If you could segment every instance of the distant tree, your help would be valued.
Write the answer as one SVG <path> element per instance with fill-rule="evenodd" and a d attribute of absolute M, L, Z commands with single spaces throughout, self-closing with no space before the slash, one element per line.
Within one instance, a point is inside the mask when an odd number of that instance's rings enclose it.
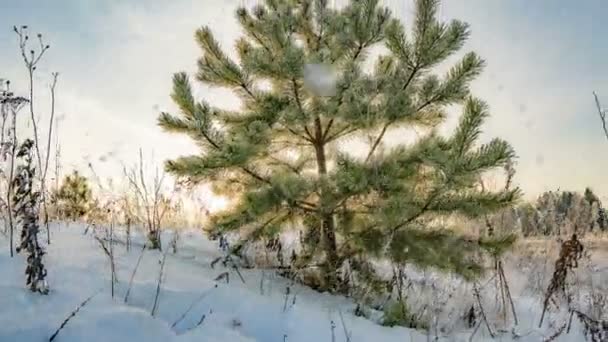
<path fill-rule="evenodd" d="M 329 8 L 326 0 L 267 0 L 251 9 L 239 8 L 236 15 L 245 35 L 236 41 L 237 62 L 227 56 L 208 27 L 199 28 L 195 37 L 204 54 L 199 60 L 196 79 L 206 86 L 230 89 L 240 98 L 243 107 L 238 111 L 224 110 L 194 98 L 188 76 L 184 73 L 174 74 L 172 96 L 181 113 L 177 116 L 162 112 L 158 121 L 166 131 L 189 135 L 201 148 L 204 154 L 177 158 L 166 162 L 166 171 L 192 182 L 209 181 L 238 202 L 230 211 L 214 216 L 219 231 L 238 230 L 245 241 L 275 236 L 291 223 L 302 225 L 304 250 L 296 262 L 298 266 L 322 265 L 321 289 L 336 290 L 348 277 L 337 270 L 348 264 L 353 272 L 364 272 L 370 256 L 386 257 L 395 262 L 434 267 L 473 278 L 483 269 L 473 257 L 486 244 L 460 235 L 445 227 L 433 227 L 433 218 L 458 213 L 474 218 L 509 206 L 521 195 L 518 188 L 493 192 L 482 190 L 477 182 L 485 171 L 504 166 L 514 158 L 514 151 L 507 142 L 497 139 L 476 147 L 483 122 L 489 116 L 487 104 L 469 95 L 469 84 L 483 69 L 484 61 L 473 52 L 466 53 L 442 78 L 433 73 L 433 68 L 460 50 L 470 34 L 468 25 L 461 21 L 440 22 L 436 15 L 439 4 L 438 0 L 417 0 L 412 34 L 406 34 L 404 25 L 376 0 L 354 0 L 341 9 Z M 386 132 L 393 128 L 422 128 L 422 137 L 412 144 L 383 149 Z M 445 121 L 447 105 L 462 105 L 462 116 L 453 134 L 446 138 L 437 133 L 438 126 Z M 365 156 L 361 158 L 347 152 L 349 139 L 371 137 Z M 372 47 L 385 47 L 371 72 L 363 68 Z M 331 73 L 335 73 L 335 87 L 331 86 Z"/>
<path fill-rule="evenodd" d="M 79 174 L 78 170 L 74 170 L 71 175 L 66 176 L 63 180 L 59 188 L 52 192 L 51 201 L 55 206 L 60 217 L 76 220 L 82 218 L 91 209 L 93 198 L 92 192 L 87 178 Z"/>
<path fill-rule="evenodd" d="M 586 186 L 584 193 L 584 197 L 585 199 L 590 205 L 596 202 L 599 202 L 599 198 L 597 196 L 592 190 L 591 188 L 587 187 Z"/>

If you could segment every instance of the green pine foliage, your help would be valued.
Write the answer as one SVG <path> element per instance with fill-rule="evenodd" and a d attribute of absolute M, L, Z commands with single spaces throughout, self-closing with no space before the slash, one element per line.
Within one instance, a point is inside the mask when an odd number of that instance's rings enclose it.
<path fill-rule="evenodd" d="M 384 314 L 382 320 L 382 325 L 391 327 L 398 326 L 423 330 L 427 330 L 429 326 L 428 322 L 426 322 L 418 317 L 416 314 L 411 312 L 406 302 L 398 300 L 392 302 L 385 307 Z"/>
<path fill-rule="evenodd" d="M 160 113 L 158 124 L 167 131 L 190 136 L 201 147 L 201 154 L 166 161 L 166 169 L 175 176 L 192 182 L 211 181 L 216 190 L 238 200 L 235 207 L 215 217 L 217 229 L 223 231 L 239 230 L 246 241 L 272 236 L 295 224 L 304 227 L 304 253 L 298 256 L 299 265 L 324 264 L 325 288 L 334 290 L 340 277 L 334 271 L 350 260 L 373 257 L 389 258 L 398 263 L 408 262 L 459 273 L 467 277 L 474 277 L 482 268 L 475 256 L 486 245 L 497 249 L 494 243 L 474 241 L 455 233 L 447 227 L 430 227 L 434 218 L 455 214 L 476 217 L 510 206 L 520 195 L 519 189 L 490 192 L 479 187 L 479 179 L 484 172 L 507 165 L 515 156 L 512 146 L 499 138 L 482 145 L 477 144 L 483 122 L 489 115 L 487 104 L 469 95 L 469 84 L 482 72 L 485 62 L 473 52 L 466 53 L 443 75 L 434 74 L 433 69 L 460 50 L 470 34 L 469 25 L 460 21 L 440 22 L 436 16 L 439 2 L 435 0 L 417 0 L 412 32 L 406 32 L 404 25 L 376 0 L 353 0 L 343 9 L 330 8 L 325 0 L 267 0 L 251 9 L 239 8 L 235 14 L 245 34 L 235 44 L 238 59 L 231 60 L 207 26 L 199 29 L 194 36 L 202 51 L 195 80 L 207 86 L 230 89 L 241 99 L 241 110 L 228 111 L 193 97 L 190 77 L 182 72 L 174 75 L 172 98 L 179 108 L 179 114 Z M 332 66 L 338 75 L 335 91 L 331 96 L 319 96 L 306 86 L 304 71 L 307 65 L 320 63 Z M 383 150 L 384 133 L 393 128 L 419 128 L 426 133 L 415 143 Z M 446 107 L 460 104 L 462 113 L 458 126 L 450 137 L 441 136 L 436 130 L 446 117 Z M 365 159 L 347 153 L 344 141 L 372 136 Z M 383 49 L 370 71 L 363 66 L 373 48 Z"/>
<path fill-rule="evenodd" d="M 51 200 L 54 205 L 57 216 L 61 218 L 66 218 L 76 220 L 81 218 L 88 213 L 93 205 L 93 195 L 87 178 L 79 174 L 77 170 L 73 170 L 72 174 L 66 176 L 63 180 L 59 188 L 52 193 Z"/>

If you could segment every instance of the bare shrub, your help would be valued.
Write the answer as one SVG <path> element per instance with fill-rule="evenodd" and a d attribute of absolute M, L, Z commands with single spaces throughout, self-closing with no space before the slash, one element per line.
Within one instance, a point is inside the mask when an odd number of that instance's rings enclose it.
<path fill-rule="evenodd" d="M 161 230 L 164 218 L 168 210 L 171 206 L 171 199 L 162 193 L 164 178 L 164 173 L 160 172 L 157 167 L 152 183 L 149 182 L 145 174 L 146 170 L 144 166 L 143 153 L 141 149 L 139 151 L 139 163 L 128 170 L 124 167 L 124 173 L 127 179 L 131 189 L 136 195 L 135 212 L 141 222 L 145 225 L 150 249 L 162 249 L 161 240 Z"/>

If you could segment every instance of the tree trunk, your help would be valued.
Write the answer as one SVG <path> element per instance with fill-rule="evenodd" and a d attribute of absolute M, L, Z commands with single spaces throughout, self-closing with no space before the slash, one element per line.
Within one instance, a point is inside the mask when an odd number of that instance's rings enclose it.
<path fill-rule="evenodd" d="M 335 231 L 335 224 L 333 214 L 324 212 L 324 208 L 320 207 L 320 218 L 322 230 L 321 235 L 322 248 L 323 248 L 326 254 L 324 275 L 325 287 L 329 289 L 336 285 L 336 269 L 339 267 L 338 262 L 337 247 Z M 327 173 L 327 161 L 325 153 L 325 142 L 323 138 L 323 133 L 320 118 L 315 118 L 315 144 L 314 144 L 316 155 L 319 177 L 324 178 Z M 324 196 L 322 189 L 321 196 Z"/>

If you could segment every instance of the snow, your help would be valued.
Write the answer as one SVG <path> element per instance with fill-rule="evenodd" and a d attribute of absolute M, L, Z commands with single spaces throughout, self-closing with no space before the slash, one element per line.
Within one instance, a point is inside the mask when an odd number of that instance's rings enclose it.
<path fill-rule="evenodd" d="M 115 297 L 111 299 L 109 261 L 90 232 L 85 235 L 83 226 L 72 224 L 52 226 L 52 244 L 48 247 L 45 261 L 51 293 L 47 296 L 31 293 L 23 284 L 24 256 L 9 257 L 6 239 L 0 235 L 0 341 L 47 341 L 68 315 L 89 296 L 96 294 L 56 336 L 56 342 L 103 341 L 153 342 L 158 341 L 232 341 L 236 342 L 255 341 L 271 342 L 346 341 L 345 330 L 353 341 L 428 341 L 427 332 L 399 327 L 383 327 L 370 320 L 352 315 L 354 304 L 347 298 L 318 293 L 263 270 L 241 270 L 245 283 L 232 271 L 219 264 L 211 269 L 210 262 L 221 254 L 215 241 L 210 241 L 198 232 L 181 232 L 177 254 L 168 249 L 156 316 L 151 316 L 162 254 L 157 251 L 146 251 L 134 280 L 128 303 L 123 303 L 128 282 L 141 250 L 142 235 L 133 237 L 134 244 L 128 253 L 121 243 L 114 246 L 118 282 L 115 289 Z M 434 302 L 439 309 L 436 313 L 440 324 L 456 326 L 463 309 L 472 302 L 468 286 L 454 278 L 421 273 L 414 277 L 417 271 L 412 270 L 413 307 Z M 550 328 L 538 329 L 539 299 L 524 293 L 528 287 L 525 274 L 513 283 L 520 324 L 515 330 L 501 334 L 499 341 L 516 340 L 514 333 L 521 336 L 518 341 L 538 341 L 552 333 Z M 440 341 L 468 341 L 472 331 L 458 328 Z M 572 331 L 554 341 L 585 341 L 580 328 L 574 323 Z M 483 324 L 476 334 L 475 341 L 490 340 Z M 230 274 L 229 283 L 213 280 L 225 270 Z M 172 233 L 164 233 L 163 242 L 168 244 Z M 174 325 L 189 307 L 191 308 L 181 321 Z M 290 286 L 290 295 L 286 298 L 286 286 Z"/>

